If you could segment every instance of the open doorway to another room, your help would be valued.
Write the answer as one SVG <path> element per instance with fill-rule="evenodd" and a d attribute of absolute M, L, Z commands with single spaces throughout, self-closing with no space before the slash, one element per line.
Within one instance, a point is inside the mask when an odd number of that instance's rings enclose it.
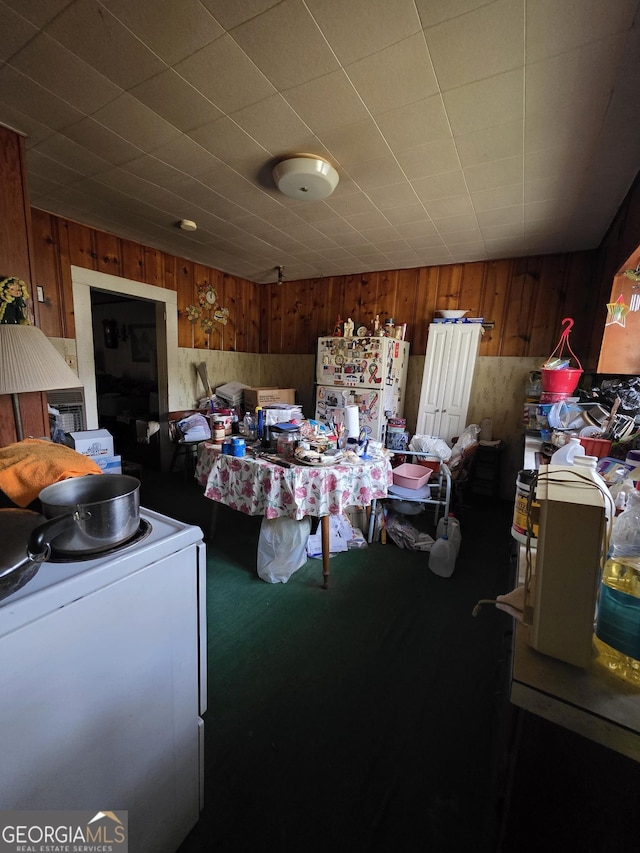
<path fill-rule="evenodd" d="M 155 305 L 145 300 L 91 288 L 92 325 L 95 366 L 98 426 L 111 432 L 118 454 L 128 461 L 155 468 L 160 468 L 159 431 L 158 365 Z"/>
<path fill-rule="evenodd" d="M 115 418 L 116 430 L 126 429 L 123 448 L 137 456 L 151 453 L 162 470 L 168 470 L 174 448 L 169 438 L 166 418 L 168 412 L 179 409 L 180 385 L 178 364 L 177 295 L 175 291 L 71 265 L 72 278 L 78 372 L 84 391 L 87 429 L 96 429 L 103 423 L 102 418 Z M 153 416 L 159 415 L 159 432 L 149 437 L 153 450 L 138 439 L 145 422 L 153 425 Z M 125 456 L 116 440 L 115 445 L 116 455 L 123 455 L 123 461 L 137 461 Z M 106 394 L 114 394 L 122 399 L 107 398 Z M 136 437 L 135 448 L 132 443 L 132 434 Z M 108 337 L 112 346 L 105 346 Z M 125 375 L 127 382 L 118 382 Z M 156 390 L 149 390 L 155 382 Z M 125 373 L 122 362 L 127 362 Z"/>

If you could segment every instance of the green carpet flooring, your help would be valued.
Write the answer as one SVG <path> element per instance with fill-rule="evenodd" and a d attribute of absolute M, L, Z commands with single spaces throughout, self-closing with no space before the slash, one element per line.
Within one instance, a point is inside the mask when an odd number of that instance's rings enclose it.
<path fill-rule="evenodd" d="M 487 607 L 475 618 L 470 614 L 477 601 L 511 589 L 511 504 L 482 500 L 461 510 L 463 541 L 454 576 L 444 580 L 428 570 L 428 554 L 403 550 L 391 543 L 333 556 L 330 589 L 322 589 L 322 561 L 310 560 L 284 584 L 268 584 L 257 577 L 255 560 L 261 520 L 220 508 L 216 538 L 207 550 L 209 707 L 205 719 L 205 805 L 199 823 L 180 848 L 180 853 L 209 850 L 239 853 L 271 850 L 370 853 L 429 851 L 436 853 L 482 853 L 494 850 L 508 725 L 507 684 L 511 621 L 508 615 Z M 171 489 L 146 485 L 143 477 L 142 504 L 205 527 L 211 507 L 198 488 L 174 478 Z"/>

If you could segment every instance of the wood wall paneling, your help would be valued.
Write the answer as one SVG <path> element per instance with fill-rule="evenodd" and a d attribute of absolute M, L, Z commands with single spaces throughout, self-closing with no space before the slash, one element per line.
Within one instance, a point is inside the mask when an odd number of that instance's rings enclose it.
<path fill-rule="evenodd" d="M 51 215 L 38 210 L 32 210 L 32 226 L 34 269 L 34 294 L 37 300 L 36 286 L 42 286 L 44 302 L 39 303 L 39 326 L 47 337 L 64 337 L 65 324 L 64 307 L 65 303 L 61 273 L 60 257 L 57 233 L 57 221 Z"/>

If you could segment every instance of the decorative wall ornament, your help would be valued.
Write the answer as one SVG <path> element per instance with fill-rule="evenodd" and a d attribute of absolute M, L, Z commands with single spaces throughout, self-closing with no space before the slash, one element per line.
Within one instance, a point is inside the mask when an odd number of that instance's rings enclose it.
<path fill-rule="evenodd" d="M 27 315 L 26 308 L 26 301 L 29 297 L 29 293 L 26 285 L 24 281 L 16 277 L 0 277 L 0 323 L 5 324 L 11 324 L 30 325 Z"/>
<path fill-rule="evenodd" d="M 196 323 L 199 319 L 202 330 L 208 335 L 213 331 L 214 325 L 214 321 L 222 325 L 226 325 L 230 313 L 228 308 L 221 308 L 218 304 L 218 298 L 215 289 L 209 283 L 204 283 L 198 287 L 198 303 L 186 306 L 187 317 L 192 323 Z"/>

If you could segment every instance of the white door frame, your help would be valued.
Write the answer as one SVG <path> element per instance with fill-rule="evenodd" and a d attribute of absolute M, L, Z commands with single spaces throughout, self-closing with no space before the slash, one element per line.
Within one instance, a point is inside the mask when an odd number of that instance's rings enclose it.
<path fill-rule="evenodd" d="M 79 379 L 84 387 L 87 429 L 98 428 L 98 419 L 91 297 L 91 288 L 98 289 L 145 300 L 155 304 L 158 371 L 158 393 L 160 413 L 176 410 L 179 393 L 177 292 L 171 290 L 72 265 L 71 270 L 76 331 L 76 346 Z M 171 451 L 167 430 L 160 428 L 161 468 L 166 469 Z"/>

